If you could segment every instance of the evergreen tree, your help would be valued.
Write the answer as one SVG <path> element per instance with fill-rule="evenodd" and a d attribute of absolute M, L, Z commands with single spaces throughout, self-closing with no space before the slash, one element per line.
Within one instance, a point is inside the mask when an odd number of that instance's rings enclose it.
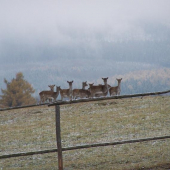
<path fill-rule="evenodd" d="M 6 91 L 5 89 L 1 89 L 2 94 L 1 97 L 0 103 L 5 107 L 9 107 L 20 106 L 24 105 L 35 104 L 36 102 L 35 98 L 34 98 L 30 95 L 33 94 L 35 91 L 31 85 L 25 80 L 22 72 L 20 72 L 16 74 L 16 78 L 13 78 L 10 83 L 5 79 L 4 78 L 4 82 L 6 85 Z"/>

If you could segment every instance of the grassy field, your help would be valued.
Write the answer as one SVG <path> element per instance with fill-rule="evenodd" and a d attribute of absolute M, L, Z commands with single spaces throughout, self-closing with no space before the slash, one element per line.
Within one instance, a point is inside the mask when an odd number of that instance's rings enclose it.
<path fill-rule="evenodd" d="M 62 147 L 66 147 L 87 144 L 118 141 L 159 136 L 170 135 L 170 96 L 158 96 L 156 97 L 150 97 L 112 100 L 66 105 L 60 106 L 61 118 Z M 85 149 L 63 152 L 63 161 L 65 170 L 83 169 L 92 170 L 114 169 L 112 170 L 153 169 L 170 169 L 170 139 L 162 140 L 139 143 Z M 0 155 L 22 152 L 28 152 L 32 151 L 56 148 L 55 125 L 55 107 L 40 106 L 31 108 L 13 110 L 0 112 Z M 0 160 L 0 170 L 10 169 L 15 170 L 22 169 L 27 170 L 34 169 L 38 170 L 47 169 L 57 169 L 58 165 L 57 158 L 57 153 L 28 156 L 15 158 L 3 159 Z"/>

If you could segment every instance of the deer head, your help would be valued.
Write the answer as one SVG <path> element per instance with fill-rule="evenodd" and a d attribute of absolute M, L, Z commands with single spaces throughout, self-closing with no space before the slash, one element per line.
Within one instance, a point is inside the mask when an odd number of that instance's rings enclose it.
<path fill-rule="evenodd" d="M 51 91 L 55 91 L 54 90 L 55 85 L 48 85 L 49 88 L 50 86 Z"/>
<path fill-rule="evenodd" d="M 69 85 L 70 87 L 72 85 L 73 81 L 67 81 L 67 82 Z"/>
<path fill-rule="evenodd" d="M 116 79 L 118 82 L 119 84 L 121 82 L 122 78 L 118 79 L 116 77 Z"/>
<path fill-rule="evenodd" d="M 89 87 L 92 87 L 94 84 L 95 83 L 89 83 Z"/>
<path fill-rule="evenodd" d="M 60 86 L 56 86 L 56 92 L 59 92 L 60 88 Z"/>
<path fill-rule="evenodd" d="M 108 77 L 106 78 L 102 78 L 104 82 L 104 84 L 107 84 L 107 81 Z"/>
<path fill-rule="evenodd" d="M 86 82 L 82 82 L 82 86 L 84 87 L 88 86 L 87 81 Z"/>

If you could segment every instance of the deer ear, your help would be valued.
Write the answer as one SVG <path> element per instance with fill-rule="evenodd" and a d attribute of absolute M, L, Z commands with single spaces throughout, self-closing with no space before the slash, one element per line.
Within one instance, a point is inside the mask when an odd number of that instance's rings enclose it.
<path fill-rule="evenodd" d="M 69 83 L 69 81 L 66 82 Z"/>
<path fill-rule="evenodd" d="M 73 84 L 73 81 L 72 82 Z"/>

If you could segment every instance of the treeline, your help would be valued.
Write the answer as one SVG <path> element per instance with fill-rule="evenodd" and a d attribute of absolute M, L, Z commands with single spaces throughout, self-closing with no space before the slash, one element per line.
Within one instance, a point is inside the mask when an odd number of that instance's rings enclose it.
<path fill-rule="evenodd" d="M 59 71 L 57 72 L 54 68 L 53 72 L 43 72 L 47 74 L 41 74 L 36 70 L 33 72 L 37 74 L 29 74 L 25 77 L 21 72 L 16 74 L 16 78 L 14 78 L 10 81 L 4 78 L 4 82 L 6 89 L 1 87 L 0 106 L 1 108 L 5 106 L 11 107 L 12 106 L 18 106 L 35 103 L 39 101 L 39 92 L 43 90 L 49 90 L 48 85 L 54 84 L 63 88 L 68 88 L 67 80 L 74 80 L 73 84 L 73 88 L 81 88 L 83 80 L 89 82 L 87 83 L 92 83 L 99 84 L 103 83 L 101 77 L 97 77 L 91 76 L 90 78 L 81 74 L 77 76 L 70 78 L 68 74 L 62 75 Z M 111 76 L 101 76 L 104 77 L 109 77 L 108 84 L 112 86 L 117 86 L 116 78 L 123 78 L 121 85 L 121 95 L 128 94 L 143 93 L 161 91 L 170 90 L 170 69 L 166 68 L 161 68 L 163 69 L 158 69 L 138 71 L 131 72 L 126 74 L 122 74 Z"/>
<path fill-rule="evenodd" d="M 122 93 L 125 94 L 144 93 L 148 92 L 152 92 L 168 90 L 170 89 L 170 69 L 166 68 L 163 68 L 161 69 L 145 70 L 141 71 L 137 71 L 129 73 L 122 75 L 118 75 L 111 77 L 110 78 L 110 84 L 112 84 L 112 83 L 116 85 L 115 79 L 117 78 L 115 77 L 123 77 L 122 86 Z"/>
<path fill-rule="evenodd" d="M 30 77 L 28 78 L 33 78 L 34 79 L 29 79 L 29 81 L 34 80 L 33 87 L 34 87 L 36 91 L 34 96 L 38 96 L 38 93 L 42 90 L 47 90 L 49 84 L 54 84 L 61 87 L 66 88 L 68 87 L 67 80 L 72 81 L 70 80 L 74 80 L 73 87 L 74 88 L 81 88 L 83 80 L 84 81 L 88 81 L 86 82 L 98 84 L 103 83 L 101 77 L 109 77 L 108 82 L 111 86 L 116 86 L 117 84 L 116 78 L 123 78 L 121 86 L 122 88 L 122 94 L 127 94 L 140 93 L 151 92 L 169 90 L 170 88 L 170 69 L 166 68 L 161 68 L 163 69 L 156 69 L 139 71 L 135 71 L 125 74 L 117 74 L 113 76 L 113 74 L 111 73 L 101 76 L 93 74 L 90 76 L 87 75 L 80 70 L 80 71 L 76 70 L 77 74 L 70 73 L 70 75 L 66 73 L 63 76 L 62 74 L 58 72 L 58 74 L 54 72 L 45 72 L 45 74 L 41 75 L 38 78 L 38 72 L 36 77 L 34 74 L 28 76 Z M 46 77 L 44 80 L 44 76 Z"/>
<path fill-rule="evenodd" d="M 140 81 L 140 82 L 136 80 L 132 79 L 122 82 L 122 94 L 128 94 L 143 93 L 152 92 L 163 91 L 168 90 L 170 89 L 170 85 L 168 89 L 168 83 L 163 83 L 159 81 L 157 81 L 153 82 L 148 79 L 146 80 Z"/>
<path fill-rule="evenodd" d="M 129 73 L 125 74 L 117 74 L 114 75 L 113 76 L 114 72 L 106 72 L 102 75 L 100 71 L 98 70 L 89 71 L 75 70 L 65 71 L 67 72 L 62 73 L 58 70 L 47 70 L 40 72 L 37 69 L 33 72 L 30 71 L 28 75 L 27 73 L 25 77 L 31 83 L 35 90 L 35 96 L 38 96 L 38 93 L 43 90 L 48 90 L 48 85 L 50 84 L 54 84 L 63 88 L 67 88 L 68 86 L 67 80 L 69 81 L 74 80 L 73 87 L 74 88 L 81 88 L 83 80 L 84 81 L 88 81 L 86 82 L 98 84 L 103 83 L 101 77 L 109 77 L 108 82 L 111 86 L 115 86 L 117 85 L 116 78 L 123 78 L 122 83 L 122 94 L 127 94 L 138 93 L 149 92 L 160 91 L 170 89 L 170 69 L 166 68 L 161 69 L 144 70 L 138 71 L 133 71 Z M 99 74 L 96 73 L 99 72 Z M 91 71 L 91 76 L 90 74 Z"/>

